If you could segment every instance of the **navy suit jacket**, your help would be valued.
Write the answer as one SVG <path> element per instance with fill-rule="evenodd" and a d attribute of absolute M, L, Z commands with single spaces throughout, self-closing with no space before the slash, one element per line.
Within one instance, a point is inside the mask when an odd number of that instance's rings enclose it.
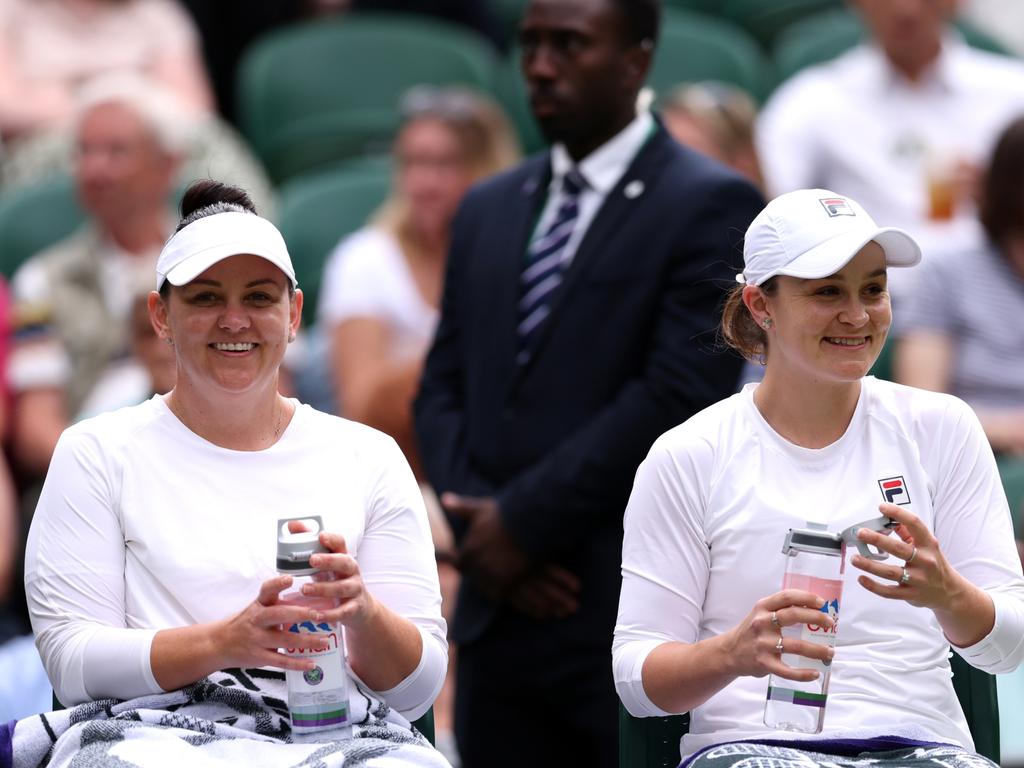
<path fill-rule="evenodd" d="M 536 563 L 555 562 L 575 572 L 583 582 L 580 613 L 547 627 L 546 638 L 591 636 L 595 647 L 608 654 L 619 592 L 622 518 L 637 467 L 658 435 L 735 390 L 742 361 L 735 354 L 713 354 L 721 302 L 742 263 L 741 241 L 746 228 L 764 201 L 750 184 L 721 165 L 676 144 L 659 124 L 593 219 L 554 298 L 532 358 L 524 367 L 516 364 L 519 280 L 529 240 L 545 201 L 551 172 L 549 152 L 531 158 L 516 168 L 473 188 L 464 200 L 454 224 L 440 321 L 414 408 L 425 473 L 436 490 L 497 497 L 507 529 Z M 485 632 L 497 612 L 512 610 L 489 602 L 468 578 L 464 579 L 453 629 L 457 642 L 468 642 Z"/>

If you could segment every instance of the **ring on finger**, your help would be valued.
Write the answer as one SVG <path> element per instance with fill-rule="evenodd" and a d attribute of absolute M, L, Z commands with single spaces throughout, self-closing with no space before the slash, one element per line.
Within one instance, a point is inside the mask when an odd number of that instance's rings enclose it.
<path fill-rule="evenodd" d="M 775 650 L 780 654 L 784 653 L 783 652 L 783 638 L 781 634 L 775 646 Z"/>
<path fill-rule="evenodd" d="M 772 611 L 770 615 L 770 624 L 777 629 L 781 627 L 776 611 Z"/>
<path fill-rule="evenodd" d="M 909 558 L 905 560 L 905 565 L 910 565 L 914 560 L 918 551 L 916 546 L 914 546 L 911 554 Z"/>
<path fill-rule="evenodd" d="M 908 585 L 910 581 L 910 575 L 909 571 L 907 567 L 903 567 L 901 576 L 899 580 L 900 585 Z"/>

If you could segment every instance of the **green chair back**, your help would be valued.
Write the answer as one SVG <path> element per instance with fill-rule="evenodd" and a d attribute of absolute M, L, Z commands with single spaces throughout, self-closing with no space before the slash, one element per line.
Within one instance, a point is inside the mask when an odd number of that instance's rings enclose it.
<path fill-rule="evenodd" d="M 792 24 L 779 33 L 772 49 L 772 55 L 778 80 L 781 83 L 805 67 L 832 59 L 862 41 L 866 36 L 866 30 L 858 15 L 847 9 L 838 9 L 817 14 Z M 974 47 L 996 53 L 1007 54 L 1007 50 L 991 37 L 965 22 L 958 21 L 956 25 L 968 44 Z"/>
<path fill-rule="evenodd" d="M 1016 455 L 997 455 L 997 464 L 1004 491 L 1007 499 L 1013 523 L 1014 535 L 1017 540 L 1024 540 L 1024 459 Z"/>
<path fill-rule="evenodd" d="M 278 223 L 288 247 L 304 297 L 303 319 L 306 325 L 314 324 L 320 288 L 321 274 L 326 258 L 342 237 L 363 226 L 373 212 L 386 199 L 390 186 L 390 174 L 383 168 L 368 167 L 361 170 L 338 169 L 296 177 L 285 184 L 280 192 Z"/>
<path fill-rule="evenodd" d="M 620 703 L 619 708 L 619 768 L 675 768 L 680 762 L 679 741 L 689 728 L 689 714 L 669 717 L 633 718 Z M 999 716 L 995 676 L 972 667 L 958 655 L 954 653 L 951 659 L 954 689 L 965 715 L 978 753 L 998 764 L 1000 757 Z"/>
<path fill-rule="evenodd" d="M 388 146 L 399 124 L 398 102 L 403 92 L 418 84 L 460 84 L 487 92 L 492 91 L 495 61 L 494 52 L 485 40 L 465 28 L 415 15 L 358 13 L 332 19 L 304 22 L 269 32 L 246 49 L 238 68 L 238 112 L 242 129 L 276 182 L 323 163 Z"/>
<path fill-rule="evenodd" d="M 721 0 L 719 12 L 722 16 L 741 26 L 756 39 L 766 50 L 770 49 L 776 38 L 784 29 L 796 22 L 820 12 L 844 7 L 845 0 Z"/>
<path fill-rule="evenodd" d="M 763 99 L 772 83 L 771 64 L 753 39 L 741 28 L 726 20 L 680 10 L 666 9 L 663 15 L 662 28 L 648 83 L 660 95 L 681 83 L 708 80 L 718 80 L 739 86 L 759 101 Z"/>
<path fill-rule="evenodd" d="M 66 175 L 25 188 L 9 191 L 0 196 L 0 273 L 9 278 L 26 259 L 68 236 L 85 221 L 86 215 L 78 203 L 71 178 Z"/>
<path fill-rule="evenodd" d="M 531 154 L 545 148 L 547 144 L 533 116 L 528 103 L 528 96 L 520 65 L 520 51 L 514 47 L 500 62 L 496 72 L 495 95 L 508 116 L 519 138 L 524 154 Z"/>

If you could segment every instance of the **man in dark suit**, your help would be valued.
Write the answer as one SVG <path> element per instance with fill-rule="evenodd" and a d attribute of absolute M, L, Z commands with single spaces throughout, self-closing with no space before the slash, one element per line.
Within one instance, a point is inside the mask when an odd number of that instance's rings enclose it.
<path fill-rule="evenodd" d="M 535 116 L 553 148 L 469 192 L 454 225 L 440 323 L 414 410 L 426 471 L 456 527 L 464 578 L 452 632 L 459 648 L 455 731 L 466 768 L 481 766 L 615 766 L 617 706 L 611 674 L 610 647 L 619 591 L 622 517 L 636 468 L 658 435 L 735 390 L 741 361 L 711 352 L 722 293 L 737 271 L 741 235 L 763 204 L 759 192 L 725 168 L 674 143 L 657 120 L 635 106 L 651 61 L 659 18 L 658 0 L 531 0 L 521 25 L 522 64 Z"/>

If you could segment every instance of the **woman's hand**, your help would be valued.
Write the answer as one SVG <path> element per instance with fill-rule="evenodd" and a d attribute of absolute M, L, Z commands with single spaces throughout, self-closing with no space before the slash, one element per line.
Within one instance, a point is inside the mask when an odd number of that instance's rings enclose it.
<path fill-rule="evenodd" d="M 879 561 L 856 555 L 851 559 L 852 565 L 882 581 L 861 574 L 857 580 L 864 588 L 883 598 L 903 600 L 914 606 L 930 608 L 935 614 L 948 640 L 959 647 L 966 647 L 978 642 L 990 632 L 994 623 L 994 605 L 986 593 L 959 574 L 946 559 L 935 536 L 917 516 L 899 505 L 882 503 L 879 508 L 882 513 L 900 524 L 894 528 L 897 536 L 893 537 L 863 528 L 857 533 L 859 539 L 896 558 Z"/>
<path fill-rule="evenodd" d="M 893 557 L 882 561 L 873 560 L 857 554 L 850 560 L 853 566 L 882 580 L 873 579 L 866 575 L 858 576 L 858 582 L 869 591 L 884 598 L 904 600 L 914 606 L 941 609 L 950 607 L 962 580 L 945 558 L 936 538 L 918 517 L 903 507 L 883 502 L 879 507 L 882 513 L 899 523 L 893 530 L 896 536 L 863 528 L 857 532 L 858 539 Z"/>
<path fill-rule="evenodd" d="M 269 579 L 262 584 L 255 600 L 234 616 L 217 622 L 160 630 L 154 636 L 150 657 L 154 677 L 163 690 L 173 690 L 194 682 L 217 670 L 228 668 L 268 666 L 280 669 L 306 671 L 316 666 L 313 661 L 289 654 L 288 649 L 326 649 L 328 642 L 316 634 L 291 632 L 286 628 L 305 621 L 323 621 L 322 613 L 309 607 L 280 602 L 281 592 L 291 586 L 293 577 L 284 575 Z"/>
<path fill-rule="evenodd" d="M 347 553 L 347 547 L 343 535 L 326 532 L 319 533 L 319 541 L 330 553 L 316 554 L 310 558 L 310 565 L 321 571 L 332 571 L 335 580 L 313 581 L 304 585 L 302 591 L 305 596 L 338 600 L 338 607 L 322 611 L 323 620 L 330 622 L 339 622 L 350 628 L 359 628 L 371 621 L 379 606 L 365 587 L 357 561 Z"/>
<path fill-rule="evenodd" d="M 762 677 L 769 674 L 796 681 L 810 681 L 818 678 L 818 671 L 811 669 L 796 669 L 782 662 L 782 654 L 793 654 L 826 662 L 832 659 L 835 651 L 831 647 L 788 636 L 783 638 L 782 629 L 788 626 L 813 625 L 827 631 L 835 627 L 835 620 L 827 613 L 821 610 L 825 602 L 823 598 L 805 590 L 787 589 L 761 599 L 740 624 L 731 631 L 729 654 L 737 666 L 735 676 Z"/>
<path fill-rule="evenodd" d="M 288 654 L 289 650 L 302 649 L 325 650 L 328 642 L 317 634 L 289 632 L 290 625 L 307 621 L 320 622 L 325 620 L 323 612 L 308 607 L 279 602 L 281 593 L 292 585 L 292 576 L 280 575 L 267 580 L 262 584 L 257 598 L 239 613 L 222 623 L 214 632 L 223 661 L 217 668 L 267 666 L 293 670 L 308 670 L 316 666 L 313 661 Z"/>

